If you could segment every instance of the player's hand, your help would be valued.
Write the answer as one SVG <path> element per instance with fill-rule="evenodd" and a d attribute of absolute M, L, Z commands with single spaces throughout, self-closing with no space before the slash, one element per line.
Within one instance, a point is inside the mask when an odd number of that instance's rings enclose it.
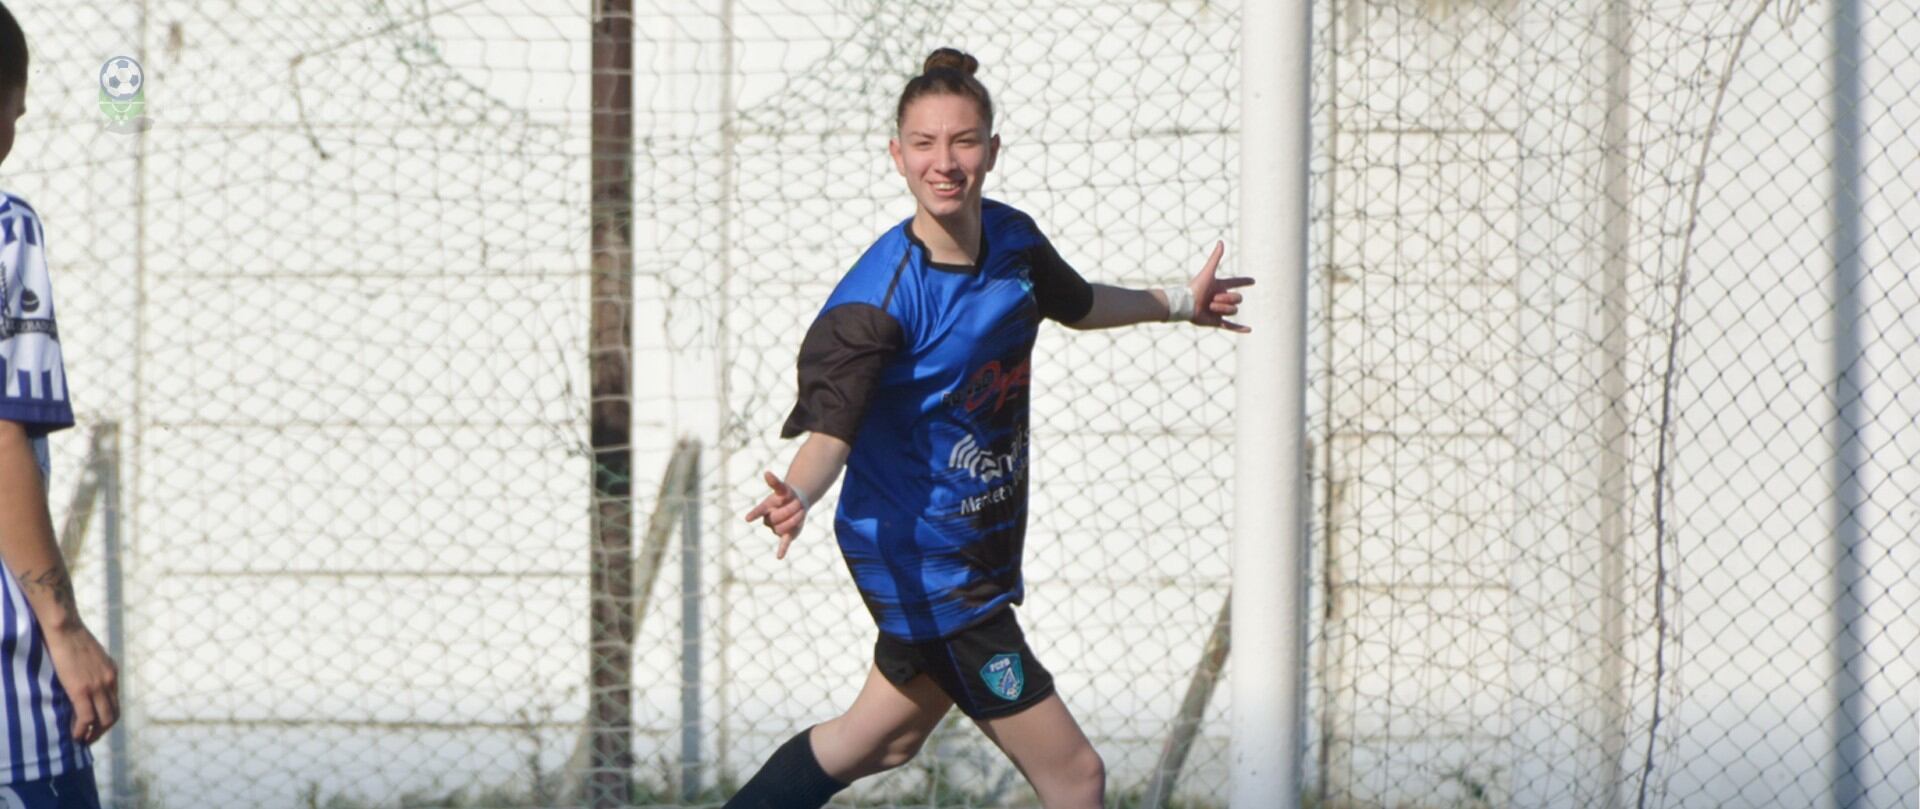
<path fill-rule="evenodd" d="M 1224 242 L 1217 242 L 1214 250 L 1201 271 L 1188 283 L 1195 302 L 1194 315 L 1190 322 L 1200 326 L 1221 328 L 1238 333 L 1249 333 L 1250 327 L 1226 320 L 1225 316 L 1236 315 L 1244 296 L 1232 290 L 1254 284 L 1254 278 L 1216 278 L 1215 274 L 1224 252 Z"/>
<path fill-rule="evenodd" d="M 775 558 L 784 559 L 790 544 L 800 534 L 807 508 L 789 485 L 768 470 L 765 474 L 765 480 L 773 492 L 746 514 L 745 520 L 751 522 L 759 520 L 781 539 Z"/>
<path fill-rule="evenodd" d="M 114 663 L 91 633 L 83 625 L 70 630 L 55 630 L 47 632 L 47 642 L 55 673 L 66 691 L 73 707 L 72 736 L 81 744 L 91 744 L 104 736 L 120 717 L 117 670 Z"/>

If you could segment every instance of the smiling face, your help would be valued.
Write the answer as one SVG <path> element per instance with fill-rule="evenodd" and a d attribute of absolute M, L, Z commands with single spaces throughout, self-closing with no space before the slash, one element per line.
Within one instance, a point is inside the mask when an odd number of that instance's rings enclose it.
<path fill-rule="evenodd" d="M 943 221 L 958 215 L 978 216 L 985 176 L 993 168 L 1000 142 L 991 132 L 978 103 L 964 96 L 940 93 L 918 97 L 906 108 L 897 137 L 888 144 L 897 169 L 904 178 L 922 213 Z"/>

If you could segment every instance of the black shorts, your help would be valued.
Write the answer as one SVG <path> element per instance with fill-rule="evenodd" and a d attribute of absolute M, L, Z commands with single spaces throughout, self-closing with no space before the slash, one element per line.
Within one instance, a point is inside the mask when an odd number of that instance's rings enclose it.
<path fill-rule="evenodd" d="M 978 720 L 1014 715 L 1043 700 L 1054 691 L 1052 676 L 1030 650 L 1011 607 L 1004 608 L 985 620 L 944 639 L 925 643 L 909 643 L 882 633 L 875 647 L 875 666 L 891 682 L 902 687 L 919 674 L 928 675 L 967 717 Z"/>

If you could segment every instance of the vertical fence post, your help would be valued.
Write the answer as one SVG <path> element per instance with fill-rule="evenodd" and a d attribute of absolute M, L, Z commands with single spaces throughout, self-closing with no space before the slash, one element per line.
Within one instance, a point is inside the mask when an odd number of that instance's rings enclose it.
<path fill-rule="evenodd" d="M 121 479 L 121 423 L 114 423 L 112 505 L 108 505 L 115 544 L 109 557 L 117 572 L 121 537 L 140 537 L 142 492 L 140 472 L 146 428 L 146 367 L 149 342 L 149 239 L 151 208 L 149 201 L 149 155 L 152 145 L 147 127 L 136 128 L 133 178 L 134 240 L 131 259 L 133 264 L 132 341 L 130 356 L 131 392 L 127 422 L 131 424 L 125 454 L 133 459 L 131 480 Z M 134 804 L 128 769 L 118 762 L 127 761 L 133 742 L 123 724 L 108 744 L 114 760 L 112 778 L 114 809 L 127 809 Z M 130 683 L 136 688 L 142 674 L 137 670 L 141 661 L 126 659 L 123 648 L 109 650 L 117 664 L 124 697 Z M 147 46 L 151 15 L 148 0 L 140 0 L 140 33 L 137 57 L 143 66 L 152 64 Z"/>
<path fill-rule="evenodd" d="M 1865 538 L 1862 525 L 1864 453 L 1861 431 L 1864 361 L 1858 329 L 1862 313 L 1860 294 L 1861 275 L 1860 104 L 1861 19 L 1858 0 L 1836 0 L 1832 19 L 1834 88 L 1832 183 L 1834 286 L 1834 387 L 1835 404 L 1833 476 L 1834 542 L 1833 587 L 1833 725 L 1832 796 L 1835 809 L 1854 809 L 1864 797 L 1861 776 L 1869 754 L 1863 726 L 1870 708 L 1865 697 L 1868 665 L 1864 636 L 1866 616 L 1862 602 Z"/>
<path fill-rule="evenodd" d="M 685 485 L 682 517 L 681 594 L 682 601 L 681 700 L 681 802 L 696 803 L 702 786 L 701 679 L 701 598 L 700 467 L 697 451 L 690 462 Z"/>
<path fill-rule="evenodd" d="M 1631 451 L 1627 374 L 1630 248 L 1632 233 L 1630 164 L 1627 152 L 1630 118 L 1632 23 L 1631 0 L 1610 0 L 1607 13 L 1606 106 L 1602 138 L 1602 186 L 1604 218 L 1601 263 L 1603 278 L 1600 391 L 1602 408 L 1598 437 L 1598 509 L 1600 571 L 1600 622 L 1597 649 L 1599 703 L 1596 788 L 1601 794 L 1600 809 L 1617 809 L 1620 805 L 1620 773 L 1627 742 L 1626 665 L 1627 544 L 1629 535 L 1628 462 Z"/>
<path fill-rule="evenodd" d="M 737 61 L 734 0 L 720 0 L 719 19 L 721 37 L 719 99 L 720 149 L 718 157 L 719 193 L 717 234 L 719 245 L 714 283 L 720 301 L 732 299 L 734 231 L 736 196 L 735 170 L 738 141 L 735 77 Z M 732 716 L 728 683 L 732 682 L 729 659 L 724 650 L 730 648 L 729 630 L 734 576 L 729 542 L 722 541 L 715 551 L 718 574 L 713 608 L 719 617 L 715 622 L 716 684 L 715 772 L 717 778 L 727 777 L 731 741 L 728 718 Z M 733 421 L 732 342 L 735 338 L 729 318 L 730 306 L 719 306 L 713 317 L 715 386 L 718 403 L 715 449 L 716 480 L 729 481 L 735 443 L 728 435 Z M 724 498 L 727 484 L 721 483 Z"/>
<path fill-rule="evenodd" d="M 632 255 L 632 154 L 634 123 L 632 112 L 633 22 L 631 0 L 595 0 L 592 37 L 591 120 L 591 314 L 589 356 L 593 495 L 590 586 L 589 713 L 591 752 L 587 796 L 590 809 L 609 809 L 628 805 L 632 767 L 632 666 L 634 637 L 633 600 L 631 409 Z"/>
<path fill-rule="evenodd" d="M 96 472 L 103 498 L 103 567 L 106 595 L 106 629 L 108 654 L 124 672 L 129 666 L 126 653 L 124 609 L 125 603 L 122 573 L 120 458 L 119 425 L 114 422 L 100 424 L 96 448 Z M 110 775 L 111 804 L 118 809 L 133 799 L 130 773 L 128 725 L 122 720 L 109 732 L 108 743 L 111 759 Z M 123 685 L 122 707 L 132 703 L 126 699 Z"/>
<path fill-rule="evenodd" d="M 1262 283 L 1249 289 L 1248 310 L 1257 332 L 1237 342 L 1235 531 L 1232 546 L 1234 581 L 1231 593 L 1232 807 L 1299 807 L 1304 739 L 1306 600 L 1305 358 L 1311 19 L 1311 0 L 1242 0 L 1241 63 L 1241 268 Z"/>

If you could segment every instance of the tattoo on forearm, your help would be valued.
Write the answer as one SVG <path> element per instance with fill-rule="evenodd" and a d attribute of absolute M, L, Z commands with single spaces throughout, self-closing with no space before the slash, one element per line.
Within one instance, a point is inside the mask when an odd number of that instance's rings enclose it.
<path fill-rule="evenodd" d="M 75 599 L 70 577 L 62 567 L 55 567 L 39 572 L 28 571 L 19 576 L 23 586 L 30 590 L 38 588 L 50 593 L 55 604 L 69 610 L 75 608 Z"/>

